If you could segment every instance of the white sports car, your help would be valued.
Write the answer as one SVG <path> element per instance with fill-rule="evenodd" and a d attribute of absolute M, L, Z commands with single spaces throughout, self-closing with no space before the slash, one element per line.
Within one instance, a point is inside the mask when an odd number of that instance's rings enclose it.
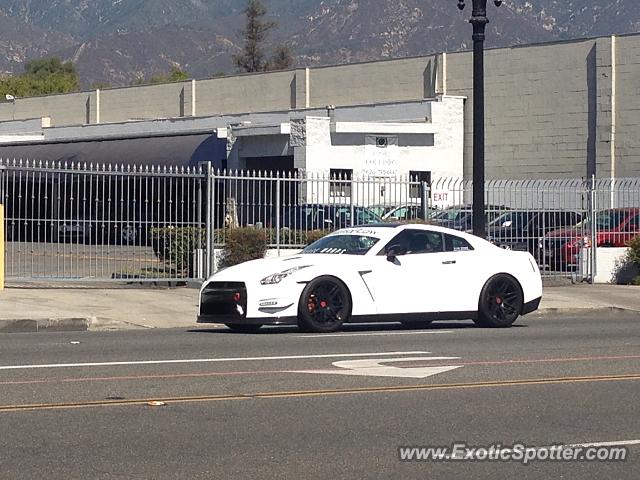
<path fill-rule="evenodd" d="M 542 296 L 542 284 L 539 269 L 533 257 L 527 252 L 505 250 L 477 237 L 442 227 L 415 224 L 399 225 L 384 224 L 341 229 L 309 245 L 299 255 L 250 261 L 221 270 L 206 281 L 201 288 L 198 323 L 223 323 L 235 331 L 254 331 L 263 325 L 296 324 L 306 331 L 329 332 L 338 330 L 344 322 L 400 322 L 415 326 L 424 325 L 435 319 L 472 319 L 479 325 L 489 327 L 508 327 L 521 315 L 537 310 Z"/>

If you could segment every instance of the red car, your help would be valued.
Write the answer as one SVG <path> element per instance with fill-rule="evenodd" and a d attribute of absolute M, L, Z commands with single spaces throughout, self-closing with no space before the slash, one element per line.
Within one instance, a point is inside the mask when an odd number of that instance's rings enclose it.
<path fill-rule="evenodd" d="M 565 266 L 574 266 L 578 265 L 580 249 L 584 247 L 590 247 L 592 239 L 591 228 L 591 219 L 586 219 L 574 227 L 555 230 L 550 232 L 540 239 L 538 246 L 538 258 L 540 263 L 559 268 Z M 630 240 L 640 235 L 640 208 L 618 208 L 599 211 L 595 217 L 595 237 L 597 247 L 625 247 Z"/>

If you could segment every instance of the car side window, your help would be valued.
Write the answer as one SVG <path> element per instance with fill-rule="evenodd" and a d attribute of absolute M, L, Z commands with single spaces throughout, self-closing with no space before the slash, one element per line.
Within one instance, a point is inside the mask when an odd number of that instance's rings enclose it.
<path fill-rule="evenodd" d="M 380 253 L 380 255 L 386 255 L 388 247 L 397 246 L 406 252 L 407 255 L 414 254 L 444 252 L 444 246 L 443 235 L 438 232 L 434 232 L 426 230 L 414 230 L 408 229 L 402 231 L 391 240 Z"/>
<path fill-rule="evenodd" d="M 629 230 L 632 231 L 640 231 L 640 215 L 637 215 L 630 220 L 628 226 L 629 224 Z"/>
<path fill-rule="evenodd" d="M 456 251 L 454 252 L 463 251 L 470 251 L 474 250 L 472 246 L 463 238 L 448 234 L 444 234 L 446 251 L 449 252 Z"/>

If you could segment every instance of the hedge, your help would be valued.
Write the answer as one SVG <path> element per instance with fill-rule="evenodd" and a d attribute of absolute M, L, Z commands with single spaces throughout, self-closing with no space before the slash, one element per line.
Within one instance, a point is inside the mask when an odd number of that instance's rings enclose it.
<path fill-rule="evenodd" d="M 160 260 L 173 267 L 180 276 L 185 276 L 190 273 L 193 251 L 205 248 L 206 240 L 206 232 L 204 228 L 194 227 L 174 227 L 151 228 L 151 234 L 154 251 Z M 217 229 L 213 231 L 213 245 L 225 245 L 224 250 L 231 253 L 223 253 L 224 258 L 229 258 L 223 261 L 226 266 L 257 258 L 262 258 L 269 244 L 275 242 L 275 229 L 259 229 L 251 227 L 231 229 Z M 280 246 L 300 247 L 312 243 L 331 232 L 323 230 L 302 231 L 284 229 L 280 230 Z"/>

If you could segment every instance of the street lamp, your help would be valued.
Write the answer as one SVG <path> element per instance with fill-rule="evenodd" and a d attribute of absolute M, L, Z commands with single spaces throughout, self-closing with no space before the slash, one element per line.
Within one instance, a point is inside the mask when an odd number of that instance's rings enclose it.
<path fill-rule="evenodd" d="M 472 0 L 472 15 L 469 21 L 473 27 L 474 58 L 473 75 L 473 207 L 473 231 L 474 235 L 484 238 L 486 237 L 486 227 L 484 193 L 485 176 L 484 171 L 484 146 L 485 142 L 484 129 L 484 45 L 486 25 L 489 21 L 486 14 L 487 6 L 487 0 Z M 458 8 L 462 11 L 465 7 L 465 0 L 458 0 Z M 502 4 L 502 0 L 493 0 L 497 8 Z"/>

